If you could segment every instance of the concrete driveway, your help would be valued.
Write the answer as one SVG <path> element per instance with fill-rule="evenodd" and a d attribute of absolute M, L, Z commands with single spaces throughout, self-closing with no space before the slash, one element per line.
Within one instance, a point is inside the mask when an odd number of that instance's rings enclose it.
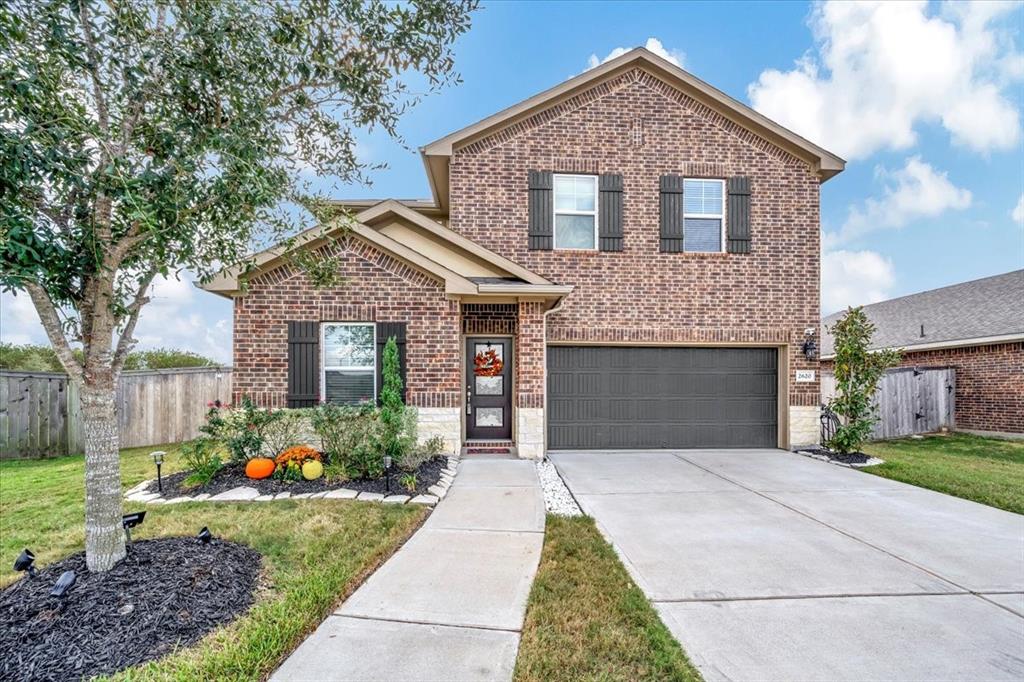
<path fill-rule="evenodd" d="M 550 457 L 587 514 L 591 514 L 688 654 L 708 680 L 877 680 L 1024 679 L 1024 517 L 778 450 L 636 452 L 551 452 Z"/>

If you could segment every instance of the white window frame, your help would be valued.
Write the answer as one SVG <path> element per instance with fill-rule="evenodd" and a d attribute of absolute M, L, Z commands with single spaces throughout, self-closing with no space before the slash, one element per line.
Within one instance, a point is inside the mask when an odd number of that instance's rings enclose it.
<path fill-rule="evenodd" d="M 599 244 L 599 233 L 598 229 L 599 219 L 598 215 L 599 203 L 599 197 L 598 176 L 586 174 L 553 174 L 552 187 L 552 206 L 553 210 L 552 225 L 552 242 L 554 250 L 577 251 L 597 251 Z M 568 210 L 558 210 L 557 205 L 557 182 L 558 178 L 585 178 L 591 180 L 594 186 L 594 209 L 590 211 Z M 557 242 L 557 217 L 559 215 L 571 215 L 594 216 L 594 230 L 593 247 L 586 248 L 574 247 L 560 247 Z"/>
<path fill-rule="evenodd" d="M 718 178 L 692 177 L 683 177 L 684 187 L 687 181 L 716 182 L 721 186 L 722 210 L 721 214 L 689 213 L 685 212 L 685 189 L 684 189 L 683 202 L 684 209 L 683 218 L 684 223 L 683 227 L 684 231 L 684 252 L 689 253 L 721 253 L 725 252 L 726 246 L 726 220 L 727 200 L 725 180 Z M 719 219 L 721 223 L 720 246 L 719 251 L 687 251 L 685 248 L 685 220 L 688 218 L 701 219 Z"/>
<path fill-rule="evenodd" d="M 373 364 L 371 369 L 374 387 L 371 402 L 376 401 L 378 388 L 377 383 L 377 346 L 376 323 L 333 321 L 331 322 L 320 322 L 320 402 L 326 402 L 326 371 L 353 371 L 366 370 L 367 366 L 353 366 L 347 365 L 326 367 L 326 346 L 325 342 L 326 330 L 330 326 L 363 327 L 371 327 L 373 336 L 372 348 L 373 356 Z"/>

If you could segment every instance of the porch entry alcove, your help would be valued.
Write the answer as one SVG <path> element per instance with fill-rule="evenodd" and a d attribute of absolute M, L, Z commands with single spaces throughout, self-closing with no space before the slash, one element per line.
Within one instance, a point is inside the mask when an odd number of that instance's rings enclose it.
<path fill-rule="evenodd" d="M 465 402 L 466 440 L 512 440 L 512 390 L 513 346 L 511 337 L 499 337 L 471 336 L 466 338 L 465 356 L 466 360 L 465 376 L 466 380 Z"/>

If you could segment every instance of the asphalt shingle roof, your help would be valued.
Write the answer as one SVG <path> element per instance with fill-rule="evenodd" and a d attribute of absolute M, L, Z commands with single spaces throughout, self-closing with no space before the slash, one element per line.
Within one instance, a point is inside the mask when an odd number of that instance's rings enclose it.
<path fill-rule="evenodd" d="M 932 290 L 864 306 L 864 312 L 877 328 L 873 340 L 872 348 L 900 348 L 909 346 L 1024 333 L 1024 269 Z M 821 356 L 830 356 L 833 352 L 833 338 L 824 328 L 829 327 L 846 312 L 842 311 L 825 317 L 823 323 Z"/>

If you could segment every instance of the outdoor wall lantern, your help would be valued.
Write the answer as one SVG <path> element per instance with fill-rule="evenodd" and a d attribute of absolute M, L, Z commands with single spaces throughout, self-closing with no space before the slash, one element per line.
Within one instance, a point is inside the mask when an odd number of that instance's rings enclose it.
<path fill-rule="evenodd" d="M 390 480 L 392 464 L 392 456 L 386 455 L 383 459 L 383 463 L 385 471 L 386 485 L 386 491 L 389 496 L 390 494 Z"/>
<path fill-rule="evenodd" d="M 809 360 L 816 360 L 818 349 L 813 337 L 815 333 L 815 328 L 808 328 L 804 330 L 806 338 L 802 345 L 802 351 L 805 357 Z"/>
<path fill-rule="evenodd" d="M 146 512 L 142 511 L 129 514 L 123 515 L 122 520 L 122 525 L 126 535 L 127 542 L 131 544 L 131 529 L 143 523 Z"/>
<path fill-rule="evenodd" d="M 35 577 L 37 570 L 34 566 L 35 555 L 26 548 L 17 558 L 14 564 L 14 570 L 21 572 L 27 572 L 29 577 Z"/>
<path fill-rule="evenodd" d="M 808 339 L 803 342 L 802 349 L 803 353 L 808 360 L 814 360 L 817 356 L 817 347 L 815 341 L 812 339 Z"/>
<path fill-rule="evenodd" d="M 151 456 L 157 468 L 158 486 L 158 491 L 162 493 L 162 483 L 161 468 L 166 452 L 164 451 L 153 451 Z"/>

